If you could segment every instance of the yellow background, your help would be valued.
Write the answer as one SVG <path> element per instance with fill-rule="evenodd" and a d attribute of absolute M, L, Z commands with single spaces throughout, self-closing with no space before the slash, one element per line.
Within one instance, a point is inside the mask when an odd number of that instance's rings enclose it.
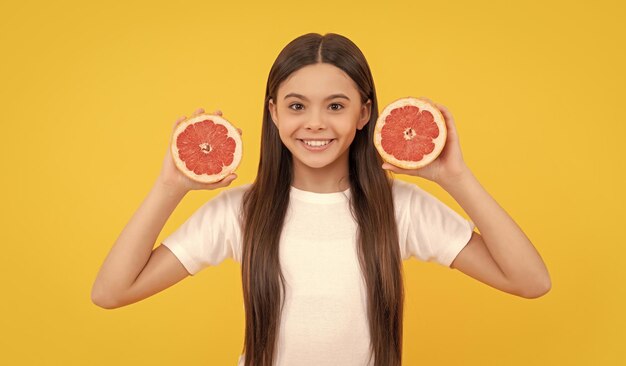
<path fill-rule="evenodd" d="M 152 2 L 51 2 L 3 1 L 0 5 L 0 95 L 2 127 L 2 232 L 0 324 L 0 365 L 235 365 L 243 343 L 244 317 L 239 266 L 230 259 L 141 302 L 115 310 L 103 310 L 90 302 L 90 289 L 99 267 L 114 241 L 147 194 L 159 172 L 174 120 L 203 106 L 209 113 L 217 109 L 244 131 L 244 158 L 233 186 L 252 182 L 257 168 L 263 96 L 270 66 L 282 48 L 292 39 L 307 32 L 336 32 L 350 37 L 365 53 L 374 75 L 380 107 L 404 95 L 425 96 L 448 107 L 455 117 L 465 160 L 483 185 L 519 224 L 536 246 L 550 269 L 553 287 L 545 297 L 529 300 L 500 292 L 458 272 L 413 259 L 405 263 L 407 295 L 404 348 L 405 365 L 626 365 L 623 346 L 626 339 L 624 245 L 624 174 L 625 98 L 624 3 L 617 1 L 520 1 L 516 2 L 474 1 L 339 2 L 333 1 L 254 3 L 197 1 L 156 4 Z M 160 241 L 217 192 L 195 191 L 183 199 L 160 234 Z M 397 176 L 423 187 L 465 216 L 459 205 L 440 187 L 416 177 Z"/>

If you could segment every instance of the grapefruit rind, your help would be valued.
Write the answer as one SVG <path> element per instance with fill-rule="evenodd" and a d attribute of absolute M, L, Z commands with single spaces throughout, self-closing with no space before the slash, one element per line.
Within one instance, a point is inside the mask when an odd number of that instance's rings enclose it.
<path fill-rule="evenodd" d="M 213 183 L 221 180 L 233 172 L 237 169 L 241 161 L 243 150 L 243 145 L 241 136 L 235 127 L 224 118 L 217 115 L 207 114 L 201 114 L 190 118 L 179 123 L 174 130 L 170 144 L 172 157 L 176 166 L 184 175 L 197 182 L 202 183 Z M 233 138 L 236 142 L 233 157 L 233 161 L 228 167 L 224 167 L 220 173 L 212 175 L 203 174 L 199 175 L 187 168 L 184 161 L 180 159 L 176 143 L 178 135 L 186 129 L 190 125 L 208 119 L 217 124 L 220 124 L 227 128 L 229 137 Z"/>
<path fill-rule="evenodd" d="M 376 123 L 374 134 L 374 144 L 380 155 L 386 162 L 398 167 L 405 169 L 417 169 L 426 166 L 437 158 L 443 150 L 447 136 L 447 129 L 445 124 L 445 120 L 441 112 L 432 104 L 425 100 L 413 97 L 405 97 L 396 100 L 386 106 L 379 116 Z M 439 135 L 433 141 L 435 148 L 431 153 L 424 155 L 423 159 L 416 161 L 399 160 L 384 150 L 381 143 L 382 137 L 381 131 L 385 124 L 385 120 L 392 110 L 409 105 L 418 107 L 420 111 L 425 110 L 429 111 L 433 116 L 439 128 Z"/>

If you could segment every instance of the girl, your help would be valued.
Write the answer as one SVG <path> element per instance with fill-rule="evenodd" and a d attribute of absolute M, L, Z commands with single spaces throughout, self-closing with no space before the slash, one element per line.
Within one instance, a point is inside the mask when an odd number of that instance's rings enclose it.
<path fill-rule="evenodd" d="M 264 104 L 260 159 L 255 182 L 224 190 L 197 210 L 185 223 L 153 250 L 154 242 L 170 214 L 189 190 L 226 188 L 236 177 L 234 173 L 217 183 L 202 185 L 189 180 L 175 169 L 168 149 L 159 178 L 144 202 L 121 233 L 102 266 L 92 289 L 93 303 L 105 308 L 115 308 L 139 301 L 230 257 L 241 264 L 246 323 L 244 346 L 238 365 L 401 365 L 402 347 L 403 291 L 402 260 L 412 257 L 454 268 L 494 288 L 527 298 L 539 297 L 550 289 L 550 278 L 541 257 L 519 227 L 482 187 L 464 162 L 452 115 L 443 105 L 435 104 L 444 115 L 449 133 L 444 150 L 434 162 L 419 170 L 403 170 L 383 162 L 373 146 L 373 133 L 379 110 L 371 72 L 363 55 L 356 45 L 342 35 L 309 33 L 295 39 L 283 49 L 270 70 Z M 468 221 L 416 185 L 393 179 L 391 172 L 422 177 L 442 185 L 470 216 Z M 482 235 L 472 230 L 477 226 Z"/>

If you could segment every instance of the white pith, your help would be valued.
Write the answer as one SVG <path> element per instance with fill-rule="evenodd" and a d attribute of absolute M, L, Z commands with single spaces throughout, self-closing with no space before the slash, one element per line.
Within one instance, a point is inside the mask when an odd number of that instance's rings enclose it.
<path fill-rule="evenodd" d="M 396 100 L 385 107 L 378 117 L 375 128 L 374 139 L 374 144 L 380 155 L 384 157 L 384 160 L 393 165 L 406 169 L 416 169 L 425 166 L 437 158 L 443 149 L 447 136 L 447 129 L 445 124 L 445 120 L 439 109 L 432 105 L 427 101 L 412 97 L 404 97 Z M 386 117 L 395 109 L 408 105 L 412 105 L 417 107 L 421 110 L 426 110 L 432 113 L 438 125 L 440 132 L 439 136 L 432 141 L 440 147 L 424 157 L 420 162 L 410 162 L 398 160 L 393 156 L 388 154 L 382 149 L 381 142 L 382 138 L 380 133 L 385 123 Z M 414 131 L 404 131 L 404 138 L 407 140 L 414 138 Z"/>
<path fill-rule="evenodd" d="M 173 134 L 170 146 L 173 159 L 177 168 L 191 179 L 198 182 L 207 183 L 218 181 L 236 170 L 241 161 L 243 153 L 243 144 L 240 134 L 232 124 L 222 117 L 205 113 L 187 119 L 177 125 Z M 199 175 L 192 171 L 187 170 L 184 162 L 180 159 L 176 145 L 176 139 L 179 134 L 186 129 L 188 125 L 207 119 L 211 119 L 215 124 L 220 124 L 227 128 L 228 132 L 228 136 L 236 140 L 236 144 L 233 161 L 230 165 L 231 169 L 225 169 L 220 173 L 212 175 L 203 174 Z M 207 154 L 212 148 L 208 143 L 204 143 L 198 146 L 203 149 L 203 153 Z"/>
<path fill-rule="evenodd" d="M 212 150 L 212 146 L 207 143 L 203 143 L 199 145 L 200 148 L 202 153 L 207 154 Z"/>

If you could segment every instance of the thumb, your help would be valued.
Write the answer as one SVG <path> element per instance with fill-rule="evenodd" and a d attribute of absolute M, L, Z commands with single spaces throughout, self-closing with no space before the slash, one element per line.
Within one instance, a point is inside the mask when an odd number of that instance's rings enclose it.
<path fill-rule="evenodd" d="M 237 174 L 233 173 L 231 173 L 223 180 L 228 182 L 225 184 L 228 185 L 236 179 L 238 178 Z"/>
<path fill-rule="evenodd" d="M 210 184 L 212 188 L 218 188 L 225 187 L 229 185 L 238 177 L 235 173 L 231 173 L 218 182 L 211 184 Z"/>

